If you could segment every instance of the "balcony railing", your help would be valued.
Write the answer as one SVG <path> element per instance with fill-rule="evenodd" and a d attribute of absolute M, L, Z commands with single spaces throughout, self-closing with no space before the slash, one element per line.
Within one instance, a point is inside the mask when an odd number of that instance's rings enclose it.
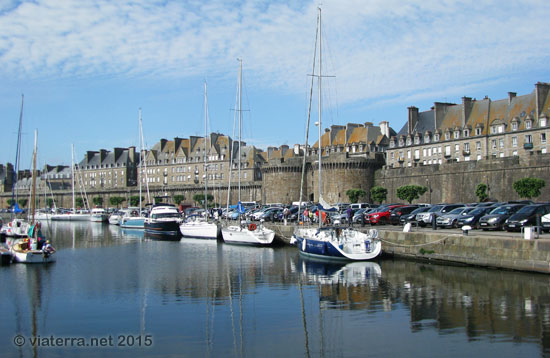
<path fill-rule="evenodd" d="M 533 143 L 524 143 L 524 149 L 529 150 L 533 149 Z"/>

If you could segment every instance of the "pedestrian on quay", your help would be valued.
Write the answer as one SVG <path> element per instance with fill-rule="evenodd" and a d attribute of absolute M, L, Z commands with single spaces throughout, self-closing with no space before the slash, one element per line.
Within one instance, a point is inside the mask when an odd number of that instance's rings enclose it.
<path fill-rule="evenodd" d="M 303 212 L 303 222 L 305 223 L 309 222 L 309 213 L 307 208 L 305 208 Z"/>
<path fill-rule="evenodd" d="M 348 224 L 348 226 L 352 226 L 353 211 L 350 205 L 350 207 L 347 208 L 346 213 Z"/>

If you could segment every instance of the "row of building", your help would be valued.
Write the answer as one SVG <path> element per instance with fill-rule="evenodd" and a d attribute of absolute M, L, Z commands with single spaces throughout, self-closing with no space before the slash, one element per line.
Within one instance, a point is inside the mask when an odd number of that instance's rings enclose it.
<path fill-rule="evenodd" d="M 134 147 L 107 150 L 87 151 L 84 157 L 74 168 L 75 186 L 90 191 L 137 189 L 139 183 L 153 190 L 165 190 L 169 188 L 203 188 L 206 180 L 211 187 L 227 188 L 230 183 L 255 184 L 266 186 L 278 182 L 273 176 L 266 185 L 264 176 L 288 172 L 296 173 L 304 153 L 312 160 L 307 160 L 311 165 L 320 150 L 330 164 L 330 157 L 339 158 L 330 168 L 350 168 L 344 164 L 362 158 L 376 164 L 353 166 L 360 170 L 376 170 L 378 165 L 388 168 L 402 168 L 516 156 L 525 157 L 534 152 L 548 153 L 548 144 L 550 109 L 550 84 L 538 82 L 532 93 L 520 96 L 510 92 L 506 98 L 494 101 L 487 97 L 481 100 L 463 97 L 461 103 L 435 103 L 430 110 L 421 112 L 415 107 L 409 107 L 407 123 L 398 131 L 391 129 L 389 122 L 337 125 L 326 128 L 320 140 L 306 148 L 302 145 L 273 147 L 263 150 L 235 140 L 224 134 L 212 133 L 207 137 L 192 136 L 187 138 L 162 139 L 151 148 L 141 153 Z M 40 172 L 39 184 L 52 190 L 67 190 L 71 188 L 73 172 L 69 166 L 46 166 Z M 11 192 L 13 181 L 13 165 L 0 165 L 0 191 Z M 26 170 L 18 173 L 17 190 L 30 188 L 32 174 Z M 369 189 L 373 182 L 349 183 L 350 188 L 359 187 Z M 283 174 L 280 178 L 288 181 L 290 176 Z M 310 165 L 307 169 L 312 172 L 317 169 Z M 299 177 L 294 174 L 290 180 L 296 181 Z M 333 199 L 342 199 L 339 192 Z M 313 181 L 308 190 L 313 192 Z"/>

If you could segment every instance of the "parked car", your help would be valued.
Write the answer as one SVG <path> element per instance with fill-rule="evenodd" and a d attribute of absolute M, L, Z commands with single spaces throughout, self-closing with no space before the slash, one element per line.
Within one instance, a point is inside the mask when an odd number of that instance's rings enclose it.
<path fill-rule="evenodd" d="M 457 226 L 457 222 L 460 217 L 467 215 L 476 208 L 473 207 L 460 207 L 462 208 L 457 208 L 444 215 L 436 217 L 436 224 L 438 227 L 451 228 Z"/>
<path fill-rule="evenodd" d="M 410 213 L 415 210 L 420 206 L 416 205 L 410 205 L 408 206 L 398 207 L 394 209 L 390 212 L 390 219 L 389 217 L 390 224 L 395 225 L 399 225 L 400 223 L 400 219 L 402 215 L 410 214 Z"/>
<path fill-rule="evenodd" d="M 457 227 L 461 227 L 467 225 L 473 228 L 478 228 L 479 224 L 479 219 L 483 216 L 487 214 L 495 208 L 494 206 L 483 206 L 481 207 L 477 207 L 473 210 L 466 214 L 458 218 L 457 223 Z"/>
<path fill-rule="evenodd" d="M 455 209 L 461 207 L 465 206 L 462 204 L 437 204 L 439 205 L 434 205 L 431 209 L 426 212 L 420 213 L 416 215 L 416 220 L 420 226 L 426 226 L 431 225 L 435 217 L 439 216 L 444 215 Z"/>
<path fill-rule="evenodd" d="M 278 214 L 283 212 L 283 208 L 279 207 L 273 207 L 275 208 L 271 208 L 263 212 L 263 213 L 259 218 L 259 220 L 270 221 L 272 222 L 276 220 Z"/>
<path fill-rule="evenodd" d="M 380 207 L 372 213 L 366 214 L 365 217 L 365 222 L 372 225 L 379 224 L 388 224 L 390 219 L 390 213 L 393 208 L 406 206 L 402 204 L 394 204 L 383 207 Z"/>
<path fill-rule="evenodd" d="M 484 230 L 494 229 L 497 230 L 502 229 L 504 223 L 506 219 L 515 213 L 520 209 L 526 205 L 524 204 L 505 204 L 494 209 L 488 214 L 480 218 L 479 223 L 479 227 Z"/>
<path fill-rule="evenodd" d="M 522 227 L 529 226 L 533 226 L 537 225 L 537 217 L 541 217 L 549 213 L 550 213 L 550 204 L 534 204 L 525 206 L 509 217 L 504 223 L 504 229 L 507 231 L 520 231 Z"/>
<path fill-rule="evenodd" d="M 408 223 L 414 224 L 418 222 L 416 222 L 416 218 L 417 214 L 421 213 L 426 212 L 431 209 L 431 206 L 421 206 L 411 212 L 412 213 L 401 215 L 399 221 L 401 225 L 404 225 Z"/>

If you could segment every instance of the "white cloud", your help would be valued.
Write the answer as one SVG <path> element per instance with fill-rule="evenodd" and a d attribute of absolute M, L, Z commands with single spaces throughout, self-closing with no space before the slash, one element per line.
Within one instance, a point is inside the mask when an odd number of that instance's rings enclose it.
<path fill-rule="evenodd" d="M 15 5 L 14 1 L 0 0 L 0 70 L 3 76 L 17 75 L 23 78 L 114 76 L 118 77 L 183 78 L 192 76 L 233 77 L 236 67 L 235 57 L 243 57 L 250 85 L 299 94 L 303 91 L 304 79 L 310 70 L 315 26 L 316 2 L 300 3 L 273 3 L 262 1 L 227 2 L 220 0 L 180 2 L 125 1 L 93 0 L 87 1 L 65 0 L 38 0 Z M 414 98 L 422 94 L 429 96 L 452 83 L 457 87 L 467 87 L 504 74 L 518 68 L 546 69 L 549 58 L 547 46 L 550 41 L 550 32 L 546 31 L 550 8 L 547 1 L 524 1 L 520 3 L 496 1 L 434 1 L 362 0 L 332 1 L 325 1 L 323 13 L 327 71 L 336 76 L 338 99 L 341 103 L 392 98 Z"/>

